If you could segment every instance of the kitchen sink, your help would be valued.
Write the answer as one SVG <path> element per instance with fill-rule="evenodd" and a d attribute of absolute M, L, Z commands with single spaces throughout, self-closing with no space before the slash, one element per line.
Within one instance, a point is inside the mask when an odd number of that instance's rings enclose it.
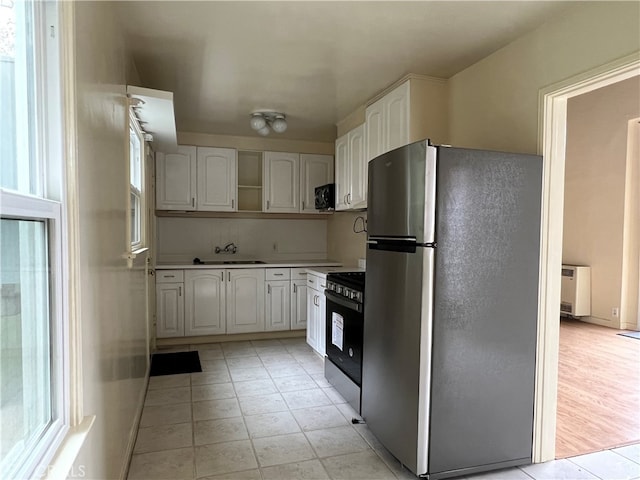
<path fill-rule="evenodd" d="M 239 265 L 246 264 L 264 264 L 267 262 L 255 260 L 247 260 L 241 261 L 243 260 L 239 260 L 237 261 L 224 261 L 223 264 L 235 264 Z"/>
<path fill-rule="evenodd" d="M 193 261 L 193 265 L 245 265 L 260 264 L 264 264 L 267 262 L 256 260 L 225 260 L 227 261 L 219 260 L 207 260 L 203 261 L 196 257 Z"/>

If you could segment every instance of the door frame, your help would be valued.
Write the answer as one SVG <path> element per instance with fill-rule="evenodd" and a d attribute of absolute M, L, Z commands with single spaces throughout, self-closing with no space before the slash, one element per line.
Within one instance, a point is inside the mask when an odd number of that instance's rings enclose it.
<path fill-rule="evenodd" d="M 564 188 L 567 106 L 568 99 L 627 79 L 640 74 L 640 51 L 539 90 L 538 141 L 538 153 L 543 155 L 543 175 L 539 299 L 533 445 L 533 463 L 539 463 L 555 459 L 555 447 L 558 377 L 560 293 L 563 229 Z"/>

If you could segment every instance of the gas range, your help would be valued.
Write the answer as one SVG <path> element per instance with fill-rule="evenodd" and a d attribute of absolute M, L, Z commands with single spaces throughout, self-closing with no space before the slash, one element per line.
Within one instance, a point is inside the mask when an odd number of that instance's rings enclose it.
<path fill-rule="evenodd" d="M 360 398 L 362 375 L 362 351 L 364 320 L 364 296 L 365 272 L 336 272 L 328 274 L 325 293 L 326 301 L 326 345 L 327 361 L 325 361 L 325 377 L 358 413 L 360 411 Z"/>

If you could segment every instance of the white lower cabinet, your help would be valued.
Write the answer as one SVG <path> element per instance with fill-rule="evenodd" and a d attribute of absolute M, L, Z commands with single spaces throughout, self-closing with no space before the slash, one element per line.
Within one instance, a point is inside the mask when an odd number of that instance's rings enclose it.
<path fill-rule="evenodd" d="M 301 330 L 307 328 L 307 291 L 306 280 L 295 280 L 291 279 L 291 299 L 290 306 L 291 330 Z"/>
<path fill-rule="evenodd" d="M 304 268 L 252 268 L 224 269 L 158 270 L 156 291 L 157 303 L 157 338 L 298 330 L 307 329 L 307 341 L 315 350 L 324 355 L 325 333 L 325 315 L 324 278 L 309 274 L 309 281 Z"/>
<path fill-rule="evenodd" d="M 228 280 L 226 289 L 227 299 L 227 334 L 257 332 L 264 331 L 265 327 L 265 269 L 235 269 L 226 271 Z"/>
<path fill-rule="evenodd" d="M 281 280 L 277 281 L 270 281 L 266 282 L 267 291 L 266 298 L 266 308 L 265 331 L 269 331 L 290 330 L 291 326 L 291 289 L 289 280 Z"/>
<path fill-rule="evenodd" d="M 324 278 L 308 274 L 307 277 L 307 343 L 318 353 L 323 356 L 325 355 L 326 345 L 325 346 L 326 336 L 325 326 L 326 324 L 326 300 L 324 294 L 324 289 L 326 285 L 326 281 Z"/>
<path fill-rule="evenodd" d="M 226 333 L 226 323 L 225 319 L 226 313 L 225 304 L 226 296 L 225 289 L 225 270 L 187 270 L 184 275 L 185 281 L 185 322 L 184 335 L 188 336 L 222 334 Z"/>
<path fill-rule="evenodd" d="M 158 283 L 156 290 L 157 328 L 157 337 L 162 338 L 184 336 L 184 306 L 183 283 Z"/>

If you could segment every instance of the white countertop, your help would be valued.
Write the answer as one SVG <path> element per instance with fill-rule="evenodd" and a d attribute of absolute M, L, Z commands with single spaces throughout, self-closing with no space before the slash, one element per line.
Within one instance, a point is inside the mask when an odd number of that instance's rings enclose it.
<path fill-rule="evenodd" d="M 329 267 L 338 268 L 348 268 L 346 267 L 341 267 L 341 263 L 333 260 L 283 260 L 224 258 L 219 261 L 263 260 L 266 263 L 254 264 L 219 264 L 197 265 L 185 262 L 165 262 L 157 264 L 155 268 L 159 270 L 196 269 L 226 269 L 249 268 L 292 268 L 319 267 L 325 269 Z M 340 271 L 357 271 L 353 268 Z M 320 275 L 326 275 L 326 273 L 317 273 Z"/>
<path fill-rule="evenodd" d="M 343 266 L 333 267 L 311 267 L 306 269 L 307 273 L 325 278 L 328 273 L 341 272 L 364 272 L 365 270 L 356 266 Z"/>

